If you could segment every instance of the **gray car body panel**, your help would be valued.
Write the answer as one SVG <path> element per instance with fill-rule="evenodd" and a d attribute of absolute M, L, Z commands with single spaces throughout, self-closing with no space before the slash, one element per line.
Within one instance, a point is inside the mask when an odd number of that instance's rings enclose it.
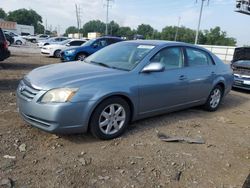
<path fill-rule="evenodd" d="M 233 83 L 233 75 L 229 65 L 226 65 L 214 55 L 208 51 L 200 47 L 184 43 L 160 41 L 127 41 L 145 45 L 153 45 L 156 47 L 131 71 L 126 71 L 118 70 L 81 62 L 75 62 L 63 64 L 51 65 L 38 68 L 30 72 L 24 79 L 34 87 L 38 89 L 39 93 L 30 101 L 23 99 L 20 93 L 20 88 L 17 89 L 18 104 L 21 115 L 26 121 L 34 126 L 49 132 L 60 133 L 66 133 L 83 132 L 87 131 L 90 118 L 95 108 L 105 99 L 112 96 L 120 96 L 125 98 L 131 106 L 132 112 L 132 121 L 158 114 L 175 111 L 181 109 L 188 108 L 192 106 L 201 105 L 205 103 L 213 87 L 220 83 L 225 86 L 225 95 L 230 91 Z M 206 51 L 215 60 L 215 65 L 209 65 L 206 67 L 185 67 L 180 69 L 170 70 L 165 70 L 164 72 L 146 73 L 141 72 L 144 67 L 150 63 L 150 59 L 160 50 L 164 48 L 173 46 L 186 47 L 190 47 Z M 80 88 L 70 102 L 66 103 L 46 104 L 42 104 L 38 101 L 47 91 L 56 88 L 63 88 L 61 87 Z M 183 75 L 188 78 L 183 81 L 178 78 Z M 51 125 L 48 127 L 44 126 L 44 122 Z M 43 122 L 36 122 L 41 120 Z"/>

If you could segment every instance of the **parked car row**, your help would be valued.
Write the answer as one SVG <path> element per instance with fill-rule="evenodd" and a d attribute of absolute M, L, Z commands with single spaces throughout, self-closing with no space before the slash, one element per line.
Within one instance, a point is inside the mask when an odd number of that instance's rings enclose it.
<path fill-rule="evenodd" d="M 41 48 L 41 54 L 46 56 L 60 58 L 61 56 L 61 51 L 62 51 L 70 47 L 73 47 L 80 46 L 86 42 L 86 40 L 78 39 L 68 39 L 61 42 L 47 45 L 46 45 Z"/>

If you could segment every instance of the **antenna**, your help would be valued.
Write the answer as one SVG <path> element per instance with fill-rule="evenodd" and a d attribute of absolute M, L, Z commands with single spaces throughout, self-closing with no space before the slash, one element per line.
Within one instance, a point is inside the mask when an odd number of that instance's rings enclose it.
<path fill-rule="evenodd" d="M 198 43 L 199 35 L 200 28 L 202 15 L 203 12 L 204 2 L 207 1 L 207 5 L 209 6 L 209 4 L 210 0 L 205 0 L 201 0 L 201 5 L 199 17 L 198 25 L 196 33 L 195 42 L 196 45 Z M 198 3 L 198 0 L 196 0 L 196 3 Z"/>
<path fill-rule="evenodd" d="M 113 0 L 106 0 L 106 4 L 104 5 L 106 8 L 106 24 L 105 35 L 108 35 L 108 30 L 109 16 L 109 8 L 111 7 L 110 2 L 113 2 Z"/>

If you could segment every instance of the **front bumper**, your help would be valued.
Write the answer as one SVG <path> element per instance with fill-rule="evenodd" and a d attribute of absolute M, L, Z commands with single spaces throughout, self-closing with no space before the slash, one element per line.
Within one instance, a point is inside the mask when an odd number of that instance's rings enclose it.
<path fill-rule="evenodd" d="M 69 56 L 71 55 L 65 55 L 65 53 L 63 52 L 61 52 L 61 58 L 60 56 L 61 62 L 64 62 L 75 61 L 75 56 L 73 55 Z"/>
<path fill-rule="evenodd" d="M 5 50 L 1 53 L 3 54 L 0 56 L 0 61 L 2 61 L 10 57 L 10 53 L 11 54 L 9 50 Z"/>
<path fill-rule="evenodd" d="M 48 49 L 46 49 L 42 48 L 41 50 L 41 54 L 45 56 L 53 56 L 50 50 Z"/>
<path fill-rule="evenodd" d="M 91 108 L 94 102 L 93 101 L 85 102 L 75 102 L 48 104 L 43 104 L 36 101 L 47 91 L 39 91 L 33 99 L 29 99 L 24 96 L 18 86 L 17 93 L 17 104 L 18 110 L 22 118 L 31 125 L 35 127 L 51 133 L 65 134 L 80 133 L 86 132 L 88 128 L 88 122 L 90 115 Z"/>
<path fill-rule="evenodd" d="M 235 74 L 234 75 L 234 82 L 233 86 L 234 88 L 238 88 L 248 90 L 250 90 L 250 76 Z"/>

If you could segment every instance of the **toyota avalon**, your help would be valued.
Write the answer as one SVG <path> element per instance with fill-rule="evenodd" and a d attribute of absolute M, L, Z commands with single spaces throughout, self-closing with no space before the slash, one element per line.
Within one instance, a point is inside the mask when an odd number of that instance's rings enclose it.
<path fill-rule="evenodd" d="M 49 65 L 35 69 L 23 78 L 20 83 L 17 90 L 17 102 L 20 114 L 24 120 L 33 126 L 48 132 L 55 133 L 81 133 L 89 130 L 93 135 L 101 139 L 111 139 L 120 136 L 126 129 L 130 122 L 155 115 L 171 112 L 195 106 L 202 106 L 209 111 L 216 111 L 220 105 L 222 100 L 231 89 L 233 82 L 233 75 L 230 66 L 225 64 L 215 55 L 203 48 L 189 44 L 183 43 L 160 41 L 140 40 L 142 41 L 130 41 L 120 42 L 106 47 L 90 56 L 82 61 L 70 63 Z"/>

